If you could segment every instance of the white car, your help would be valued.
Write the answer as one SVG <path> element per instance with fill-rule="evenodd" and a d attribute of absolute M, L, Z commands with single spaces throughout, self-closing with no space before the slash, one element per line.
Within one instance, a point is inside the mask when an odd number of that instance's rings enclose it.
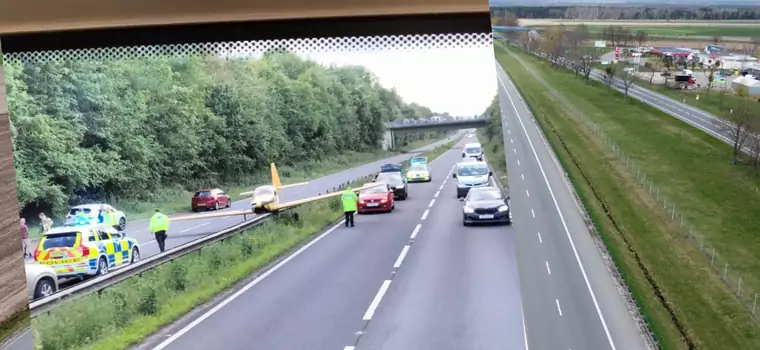
<path fill-rule="evenodd" d="M 71 208 L 66 216 L 65 226 L 75 226 L 98 223 L 98 214 L 102 205 L 107 209 L 112 209 L 113 207 L 107 204 L 86 204 L 84 205 L 75 206 Z M 120 231 L 124 231 L 126 227 L 126 220 L 125 213 L 122 211 L 116 210 L 116 214 L 118 222 L 118 228 Z M 77 214 L 82 211 L 89 220 L 89 222 L 78 222 Z"/>
<path fill-rule="evenodd" d="M 55 270 L 51 267 L 34 263 L 27 263 L 25 267 L 27 286 L 30 300 L 32 301 L 50 296 L 58 291 L 58 278 Z"/>

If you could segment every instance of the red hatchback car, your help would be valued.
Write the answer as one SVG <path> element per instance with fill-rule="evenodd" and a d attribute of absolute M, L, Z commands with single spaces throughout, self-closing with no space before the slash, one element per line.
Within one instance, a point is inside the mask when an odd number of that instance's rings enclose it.
<path fill-rule="evenodd" d="M 231 205 L 231 198 L 220 189 L 204 189 L 196 192 L 193 197 L 191 203 L 191 208 L 193 212 L 211 209 L 217 210 L 220 208 L 229 208 Z"/>
<path fill-rule="evenodd" d="M 389 185 L 385 184 L 384 186 L 376 186 L 360 191 L 358 198 L 357 209 L 358 213 L 381 212 L 390 212 L 395 208 L 394 191 Z"/>

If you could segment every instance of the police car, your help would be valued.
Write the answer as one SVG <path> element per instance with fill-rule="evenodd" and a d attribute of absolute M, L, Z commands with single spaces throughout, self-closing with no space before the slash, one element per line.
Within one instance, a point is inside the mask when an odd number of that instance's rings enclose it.
<path fill-rule="evenodd" d="M 65 226 L 76 226 L 80 225 L 93 224 L 98 222 L 98 214 L 101 207 L 105 208 L 107 210 L 114 209 L 119 228 L 119 230 L 124 231 L 126 227 L 126 221 L 125 212 L 117 210 L 108 204 L 85 204 L 72 207 L 66 217 Z"/>
<path fill-rule="evenodd" d="M 117 269 L 139 261 L 140 257 L 140 250 L 137 240 L 129 237 L 110 226 L 102 224 L 90 225 L 54 227 L 44 234 L 34 254 L 34 259 L 37 263 L 52 267 L 59 278 L 98 276 L 107 274 L 111 269 Z"/>

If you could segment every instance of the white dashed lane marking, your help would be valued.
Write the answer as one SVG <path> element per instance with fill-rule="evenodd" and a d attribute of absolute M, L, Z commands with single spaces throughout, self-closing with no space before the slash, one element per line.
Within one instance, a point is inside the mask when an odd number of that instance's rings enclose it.
<path fill-rule="evenodd" d="M 542 237 L 540 233 L 541 232 L 537 232 L 538 239 L 540 243 L 544 242 L 542 241 Z"/>
<path fill-rule="evenodd" d="M 534 219 L 536 217 L 535 214 L 534 210 L 532 209 L 531 208 L 531 213 Z"/>
<path fill-rule="evenodd" d="M 562 316 L 562 312 L 559 300 L 557 299 L 555 299 L 556 301 L 557 308 L 560 316 Z"/>
<path fill-rule="evenodd" d="M 409 244 L 408 246 L 407 244 L 402 250 L 399 256 L 393 266 L 395 268 L 399 268 L 403 262 L 404 259 L 408 252 L 410 248 Z"/>
<path fill-rule="evenodd" d="M 551 275 L 551 271 L 548 261 L 545 262 L 547 270 L 549 275 Z"/>

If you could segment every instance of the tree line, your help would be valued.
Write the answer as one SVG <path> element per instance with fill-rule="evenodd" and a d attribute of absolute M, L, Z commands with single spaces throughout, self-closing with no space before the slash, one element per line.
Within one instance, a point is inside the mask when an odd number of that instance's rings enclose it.
<path fill-rule="evenodd" d="M 733 150 L 732 164 L 749 163 L 755 175 L 760 175 L 760 112 L 760 98 L 751 95 L 746 88 L 740 88 L 734 91 L 727 89 L 722 90 L 718 99 L 719 108 L 726 112 L 718 114 L 719 119 L 715 124 L 722 134 L 729 140 Z M 559 25 L 550 27 L 539 36 L 524 32 L 511 34 L 509 40 L 527 52 L 546 59 L 557 69 L 572 69 L 576 77 L 590 82 L 590 76 L 598 60 L 594 53 L 589 51 L 582 43 L 590 36 L 586 26 L 569 26 Z M 650 72 L 650 83 L 656 73 L 666 69 L 665 73 L 670 69 L 680 67 L 700 68 L 708 79 L 707 94 L 709 99 L 711 88 L 720 65 L 719 60 L 710 65 L 699 64 L 695 62 L 676 61 L 668 57 L 647 61 L 646 65 Z M 620 71 L 620 65 L 607 65 L 602 72 L 602 80 L 608 89 L 612 89 L 615 82 L 621 84 L 624 99 L 627 99 L 629 89 L 636 81 L 640 80 L 638 75 L 628 72 Z M 668 80 L 673 78 L 672 74 L 665 74 L 667 87 Z M 675 84 L 682 87 L 685 83 Z"/>
<path fill-rule="evenodd" d="M 543 19 L 559 19 L 598 20 L 732 20 L 753 20 L 760 19 L 760 9 L 756 6 L 749 8 L 698 7 L 670 6 L 664 5 L 660 7 L 624 5 L 620 6 L 573 6 L 491 7 L 491 16 L 501 17 L 504 12 L 512 12 L 520 18 Z"/>
<path fill-rule="evenodd" d="M 366 152 L 380 149 L 386 121 L 425 118 L 435 114 L 428 108 L 404 102 L 397 92 L 381 87 L 372 73 L 360 66 L 326 67 L 287 52 L 269 52 L 261 59 L 227 59 L 216 57 L 191 57 L 161 56 L 149 58 L 129 58 L 104 61 L 88 60 L 54 61 L 30 63 L 5 63 L 5 74 L 11 124 L 19 208 L 23 211 L 49 210 L 59 214 L 72 204 L 109 198 L 152 199 L 162 189 L 170 188 L 188 190 L 240 181 L 275 162 L 290 165 L 303 161 L 321 160 L 346 151 Z M 411 141 L 417 136 L 411 135 L 405 141 Z"/>

